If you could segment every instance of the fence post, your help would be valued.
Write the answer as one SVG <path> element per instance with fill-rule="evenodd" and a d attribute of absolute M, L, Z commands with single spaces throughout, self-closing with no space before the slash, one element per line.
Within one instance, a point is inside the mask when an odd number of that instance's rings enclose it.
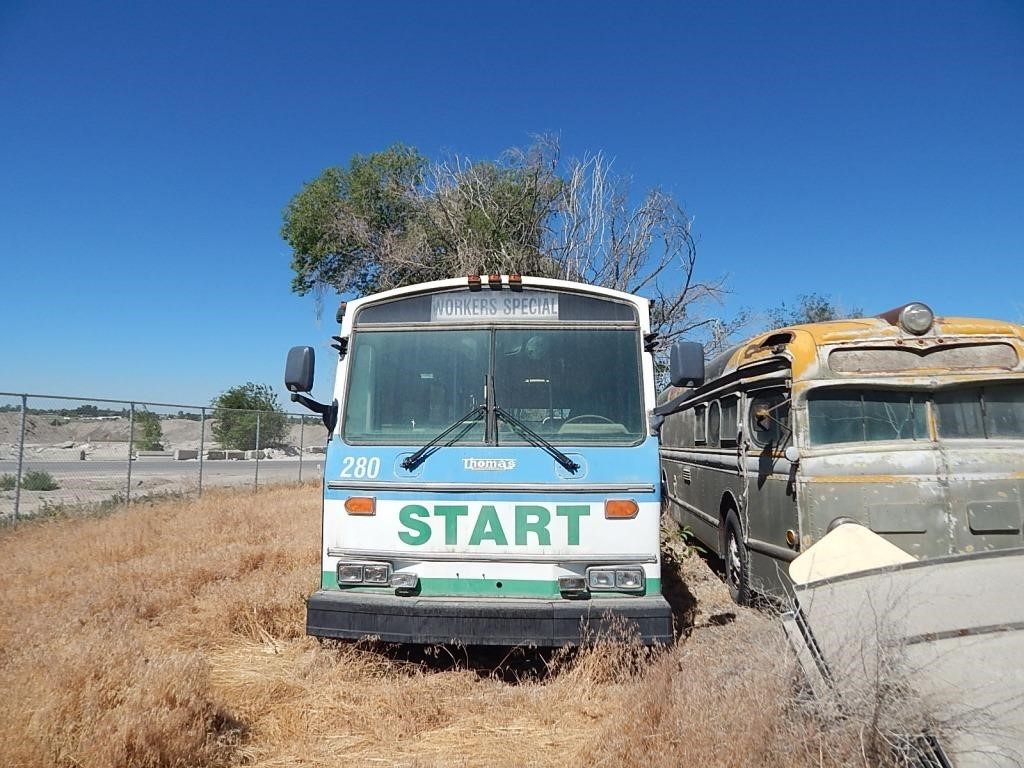
<path fill-rule="evenodd" d="M 298 482 L 302 483 L 302 467 L 304 448 L 304 427 L 305 415 L 300 416 L 300 434 L 299 457 Z"/>
<path fill-rule="evenodd" d="M 201 409 L 201 429 L 199 449 L 199 468 L 198 491 L 198 495 L 201 496 L 203 487 L 203 480 L 205 431 L 206 410 L 205 407 Z"/>
<path fill-rule="evenodd" d="M 258 492 L 258 478 L 259 468 L 260 446 L 260 418 L 261 414 L 259 410 L 256 413 L 256 442 L 255 457 L 256 461 L 254 483 L 254 492 Z"/>
<path fill-rule="evenodd" d="M 127 470 L 126 493 L 125 502 L 126 506 L 130 504 L 131 490 L 132 458 L 134 435 L 134 424 L 135 402 L 130 403 L 129 426 L 128 457 Z"/>
<path fill-rule="evenodd" d="M 27 395 L 21 394 L 21 411 L 19 447 L 15 488 L 16 489 L 14 511 L 14 519 L 17 520 L 19 515 L 21 488 L 23 473 L 23 464 L 27 411 Z"/>

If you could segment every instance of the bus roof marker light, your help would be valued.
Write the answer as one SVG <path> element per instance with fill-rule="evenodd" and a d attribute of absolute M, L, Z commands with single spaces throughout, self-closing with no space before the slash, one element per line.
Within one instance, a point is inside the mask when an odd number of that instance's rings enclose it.
<path fill-rule="evenodd" d="M 520 291 L 523 289 L 522 278 L 520 274 L 516 273 L 511 273 L 508 277 L 508 281 L 509 287 L 513 290 Z"/>
<path fill-rule="evenodd" d="M 481 276 L 478 274 L 470 274 L 467 276 L 467 280 L 470 290 L 480 290 L 482 286 L 481 280 Z"/>
<path fill-rule="evenodd" d="M 346 511 L 349 515 L 366 516 L 370 516 L 375 515 L 375 497 L 359 497 L 350 497 L 345 500 L 344 506 Z"/>
<path fill-rule="evenodd" d="M 930 307 L 921 302 L 911 302 L 905 305 L 880 313 L 877 317 L 893 325 L 897 325 L 903 330 L 908 333 L 919 336 L 924 334 L 931 330 L 934 320 L 934 314 Z"/>
<path fill-rule="evenodd" d="M 632 519 L 636 517 L 638 513 L 638 505 L 636 501 L 632 499 L 608 499 L 605 503 L 605 518 L 610 519 Z"/>
<path fill-rule="evenodd" d="M 500 290 L 502 287 L 501 275 L 497 273 L 491 273 L 488 277 L 488 284 L 490 288 L 496 290 Z"/>
<path fill-rule="evenodd" d="M 918 302 L 914 302 L 905 306 L 899 313 L 899 322 L 901 327 L 908 332 L 918 335 L 924 334 L 931 329 L 934 319 L 934 315 L 931 309 L 925 304 Z"/>

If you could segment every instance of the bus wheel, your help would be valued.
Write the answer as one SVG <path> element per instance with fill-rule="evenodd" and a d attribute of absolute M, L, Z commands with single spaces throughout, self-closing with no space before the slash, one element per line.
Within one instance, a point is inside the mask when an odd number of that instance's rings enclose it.
<path fill-rule="evenodd" d="M 724 559 L 725 573 L 725 579 L 733 601 L 740 605 L 749 605 L 751 597 L 749 579 L 749 553 L 743 541 L 742 533 L 737 515 L 734 510 L 729 510 L 726 520 L 726 535 Z"/>

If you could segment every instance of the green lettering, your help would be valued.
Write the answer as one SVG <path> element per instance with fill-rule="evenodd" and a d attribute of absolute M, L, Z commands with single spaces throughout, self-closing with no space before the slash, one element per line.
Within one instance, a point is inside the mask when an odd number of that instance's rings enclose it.
<path fill-rule="evenodd" d="M 421 505 L 410 504 L 400 509 L 399 518 L 400 523 L 410 530 L 406 531 L 399 531 L 398 536 L 403 543 L 410 545 L 420 545 L 426 543 L 432 534 L 429 523 L 417 518 L 429 518 L 429 511 Z"/>
<path fill-rule="evenodd" d="M 556 515 L 560 517 L 566 517 L 568 526 L 568 545 L 579 545 L 580 541 L 580 518 L 591 514 L 589 505 L 558 505 L 556 508 Z"/>
<path fill-rule="evenodd" d="M 481 510 L 469 541 L 470 546 L 478 545 L 486 539 L 492 540 L 499 545 L 507 545 L 507 539 L 499 520 L 495 507 L 491 505 L 484 505 Z"/>
<path fill-rule="evenodd" d="M 464 516 L 468 516 L 468 507 L 464 505 L 436 505 L 434 508 L 434 515 L 444 517 L 445 519 L 445 545 L 457 545 L 457 535 L 458 517 Z"/>
<path fill-rule="evenodd" d="M 515 545 L 520 546 L 527 545 L 527 534 L 532 532 L 537 535 L 537 545 L 544 546 L 550 545 L 550 534 L 547 527 L 550 522 L 550 513 L 545 507 L 533 505 L 517 505 L 515 509 Z"/>

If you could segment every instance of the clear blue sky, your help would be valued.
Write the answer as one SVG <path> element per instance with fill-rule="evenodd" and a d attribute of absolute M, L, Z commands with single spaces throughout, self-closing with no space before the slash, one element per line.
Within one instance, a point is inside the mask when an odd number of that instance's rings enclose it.
<path fill-rule="evenodd" d="M 227 387 L 250 379 L 280 387 L 285 353 L 292 344 L 323 346 L 334 324 L 316 325 L 312 299 L 290 294 L 289 250 L 279 237 L 281 210 L 292 195 L 323 168 L 402 140 L 434 158 L 448 151 L 486 159 L 540 131 L 559 132 L 567 156 L 603 149 L 639 188 L 661 185 L 686 204 L 699 239 L 699 272 L 707 278 L 728 272 L 733 292 L 724 310 L 761 309 L 816 291 L 873 313 L 915 298 L 930 302 L 938 312 L 1024 320 L 1024 8 L 1021 2 L 855 2 L 473 3 L 5 2 L 0 13 L 0 389 L 204 403 Z M 325 395 L 332 371 L 322 364 L 316 393 Z"/>

